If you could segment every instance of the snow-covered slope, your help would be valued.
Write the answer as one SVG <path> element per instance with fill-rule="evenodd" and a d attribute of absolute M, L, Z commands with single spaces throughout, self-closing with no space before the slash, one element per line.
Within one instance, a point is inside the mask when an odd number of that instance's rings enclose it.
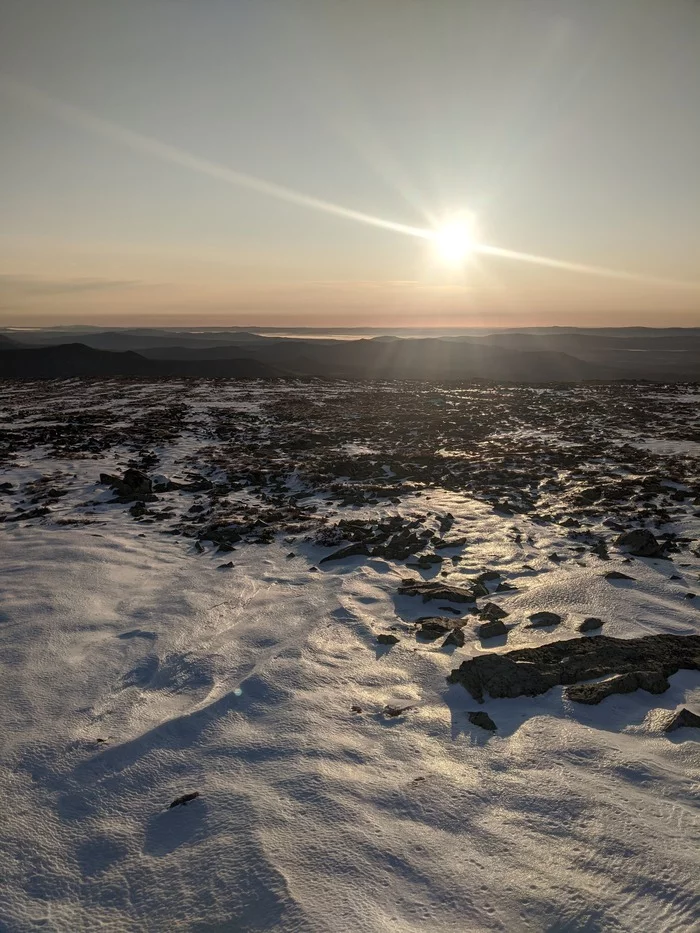
<path fill-rule="evenodd" d="M 453 618 L 461 606 L 397 595 L 403 577 L 445 580 L 434 571 L 406 570 L 406 561 L 360 556 L 319 564 L 329 552 L 311 526 L 277 532 L 266 545 L 247 532 L 229 553 L 170 520 L 205 502 L 208 494 L 170 488 L 146 508 L 171 512 L 163 520 L 135 515 L 99 481 L 100 472 L 121 472 L 135 453 L 129 442 L 150 410 L 175 401 L 188 407 L 185 420 L 170 437 L 154 433 L 155 473 L 190 482 L 193 465 L 216 480 L 229 440 L 215 430 L 210 409 L 225 410 L 271 438 L 266 461 L 278 457 L 275 420 L 265 406 L 293 394 L 317 405 L 340 387 L 135 384 L 118 386 L 56 383 L 34 401 L 10 384 L 0 393 L 3 431 L 12 433 L 1 480 L 10 483 L 0 535 L 0 681 L 3 811 L 0 827 L 0 929 L 11 931 L 373 931 L 693 931 L 700 923 L 699 730 L 662 731 L 669 714 L 681 705 L 700 712 L 700 673 L 679 670 L 662 696 L 639 691 L 588 707 L 565 700 L 561 686 L 535 699 L 487 699 L 483 707 L 445 677 L 466 657 L 504 649 L 503 640 L 481 641 L 470 621 L 463 649 L 416 640 L 410 622 L 426 614 Z M 516 588 L 490 597 L 509 612 L 508 648 L 576 637 L 582 618 L 599 615 L 609 636 L 700 633 L 698 556 L 688 547 L 665 559 L 624 560 L 612 546 L 609 563 L 578 549 L 568 526 L 527 513 L 506 515 L 476 495 L 430 485 L 378 503 L 343 507 L 321 487 L 311 490 L 300 469 L 289 474 L 287 494 L 304 489 L 322 527 L 344 518 L 377 520 L 396 514 L 437 527 L 447 512 L 455 518 L 448 536 L 466 543 L 443 550 L 448 583 L 459 585 L 492 567 Z M 98 449 L 80 451 L 65 442 L 78 411 L 101 412 Z M 697 541 L 700 525 L 688 500 L 667 528 Z M 525 629 L 530 612 L 557 612 L 564 620 L 556 629 Z M 467 711 L 485 709 L 499 727 L 494 735 L 469 723 Z M 232 506 L 250 508 L 257 496 L 247 486 L 228 493 Z M 678 405 L 680 441 L 696 406 Z M 603 575 L 613 567 L 636 579 L 611 583 Z M 400 641 L 391 647 L 377 644 L 377 634 L 393 632 Z M 31 432 L 52 424 L 61 428 L 51 440 Z M 199 798 L 169 810 L 172 800 L 195 791 Z M 31 518 L 32 496 L 51 510 Z M 396 718 L 384 714 L 385 706 L 411 707 Z M 603 512 L 589 527 L 606 534 Z M 128 436 L 106 443 L 106 432 L 121 430 Z"/>

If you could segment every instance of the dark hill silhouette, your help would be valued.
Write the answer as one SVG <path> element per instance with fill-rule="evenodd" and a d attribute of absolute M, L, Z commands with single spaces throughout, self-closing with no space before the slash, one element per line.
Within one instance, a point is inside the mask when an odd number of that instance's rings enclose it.
<path fill-rule="evenodd" d="M 269 378 L 286 376 L 358 379 L 388 379 L 444 381 L 483 380 L 521 382 L 572 382 L 584 380 L 611 380 L 696 381 L 700 378 L 700 333 L 690 331 L 684 335 L 638 333 L 622 334 L 566 333 L 503 333 L 462 336 L 406 338 L 389 336 L 352 340 L 283 338 L 225 332 L 205 335 L 208 342 L 200 343 L 201 333 L 165 332 L 141 336 L 123 332 L 90 333 L 78 342 L 24 347 L 8 336 L 0 340 L 0 376 L 19 378 L 41 378 L 74 376 L 112 376 Z M 154 343 L 139 350 L 107 350 L 86 346 L 87 341 L 126 344 L 133 340 Z"/>
<path fill-rule="evenodd" d="M 166 377 L 183 376 L 192 377 L 275 378 L 284 374 L 256 360 L 238 359 L 202 362 L 182 360 L 157 361 L 148 359 L 133 352 L 115 352 L 96 350 L 79 343 L 56 346 L 25 349 L 4 349 L 0 354 L 0 378 L 31 379 L 85 377 Z"/>

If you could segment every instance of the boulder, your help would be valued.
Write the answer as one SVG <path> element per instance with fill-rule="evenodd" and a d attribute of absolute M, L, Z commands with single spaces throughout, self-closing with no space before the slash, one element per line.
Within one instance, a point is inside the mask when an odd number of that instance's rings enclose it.
<path fill-rule="evenodd" d="M 659 542 L 655 537 L 652 532 L 647 529 L 635 529 L 619 535 L 615 542 L 617 546 L 625 550 L 633 556 L 642 557 L 658 557 L 663 556 L 664 550 L 664 545 Z"/>

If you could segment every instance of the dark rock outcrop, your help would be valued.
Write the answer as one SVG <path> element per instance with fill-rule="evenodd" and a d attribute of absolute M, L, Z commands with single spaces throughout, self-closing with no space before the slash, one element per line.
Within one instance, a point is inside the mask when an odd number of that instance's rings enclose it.
<path fill-rule="evenodd" d="M 700 670 L 700 635 L 676 635 L 664 633 L 631 639 L 618 639 L 601 635 L 593 639 L 585 637 L 565 640 L 533 648 L 518 649 L 502 654 L 487 654 L 466 660 L 447 677 L 449 682 L 462 684 L 475 699 L 482 701 L 485 693 L 495 697 L 538 696 L 558 684 L 568 685 L 609 675 L 645 672 L 655 672 L 667 677 L 680 669 Z"/>
<path fill-rule="evenodd" d="M 442 600 L 461 603 L 474 603 L 475 601 L 471 591 L 465 588 L 454 586 L 436 581 L 426 581 L 410 578 L 402 579 L 399 589 L 399 594 L 415 596 L 422 596 L 424 602 L 431 600 Z"/>
<path fill-rule="evenodd" d="M 590 705 L 596 705 L 610 695 L 630 693 L 638 689 L 643 689 L 652 694 L 659 694 L 668 689 L 669 683 L 666 677 L 658 671 L 637 671 L 618 675 L 597 683 L 579 684 L 567 688 L 565 695 L 567 699 Z"/>

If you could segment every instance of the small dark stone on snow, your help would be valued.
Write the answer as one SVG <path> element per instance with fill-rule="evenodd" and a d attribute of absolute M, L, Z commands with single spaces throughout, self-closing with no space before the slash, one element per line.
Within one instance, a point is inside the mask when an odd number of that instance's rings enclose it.
<path fill-rule="evenodd" d="M 664 732 L 671 732 L 681 728 L 689 727 L 700 728 L 700 716 L 685 708 L 681 708 L 670 720 L 664 728 Z"/>
<path fill-rule="evenodd" d="M 470 711 L 467 714 L 469 720 L 472 724 L 489 731 L 497 731 L 497 726 L 488 714 L 483 711 Z"/>
<path fill-rule="evenodd" d="M 229 569 L 234 567 L 234 565 L 232 561 L 227 562 L 229 563 L 223 563 L 225 564 L 218 565 L 217 569 L 221 570 L 225 569 Z"/>
<path fill-rule="evenodd" d="M 407 578 L 401 581 L 398 592 L 403 595 L 422 596 L 424 602 L 435 599 L 464 603 L 465 602 L 474 603 L 474 598 L 472 592 L 464 588 L 454 586 L 436 581 L 426 581 Z"/>
<path fill-rule="evenodd" d="M 355 713 L 362 713 L 362 711 L 363 711 L 361 707 L 357 705 L 353 705 L 352 707 L 351 705 L 351 711 Z"/>
<path fill-rule="evenodd" d="M 587 617 L 579 626 L 577 631 L 586 632 L 599 629 L 605 624 L 600 618 L 594 617 Z"/>
<path fill-rule="evenodd" d="M 414 709 L 416 708 L 410 705 L 403 707 L 399 707 L 388 705 L 383 708 L 383 715 L 390 718 L 394 718 Z"/>
<path fill-rule="evenodd" d="M 492 621 L 500 620 L 508 616 L 508 613 L 495 603 L 486 603 L 481 609 L 479 615 L 481 619 Z"/>
<path fill-rule="evenodd" d="M 605 579 L 613 581 L 616 580 L 629 580 L 633 581 L 636 579 L 622 572 L 618 571 L 610 571 L 605 574 Z"/>
<path fill-rule="evenodd" d="M 393 645 L 399 643 L 399 638 L 391 634 L 380 633 L 377 637 L 377 642 L 380 644 L 389 645 Z"/>
<path fill-rule="evenodd" d="M 478 626 L 477 631 L 480 638 L 485 639 L 495 637 L 500 635 L 507 634 L 508 630 L 502 620 L 493 620 L 484 623 Z"/>
<path fill-rule="evenodd" d="M 529 624 L 525 627 L 530 628 L 535 628 L 559 625 L 563 619 L 557 614 L 546 611 L 539 612 L 529 616 Z"/>
<path fill-rule="evenodd" d="M 200 796 L 199 792 L 192 792 L 178 797 L 169 805 L 168 809 L 174 808 L 178 806 L 184 805 Z"/>
<path fill-rule="evenodd" d="M 463 647 L 465 642 L 465 637 L 462 628 L 454 629 L 450 632 L 442 643 L 442 647 L 454 646 L 457 647 Z"/>

